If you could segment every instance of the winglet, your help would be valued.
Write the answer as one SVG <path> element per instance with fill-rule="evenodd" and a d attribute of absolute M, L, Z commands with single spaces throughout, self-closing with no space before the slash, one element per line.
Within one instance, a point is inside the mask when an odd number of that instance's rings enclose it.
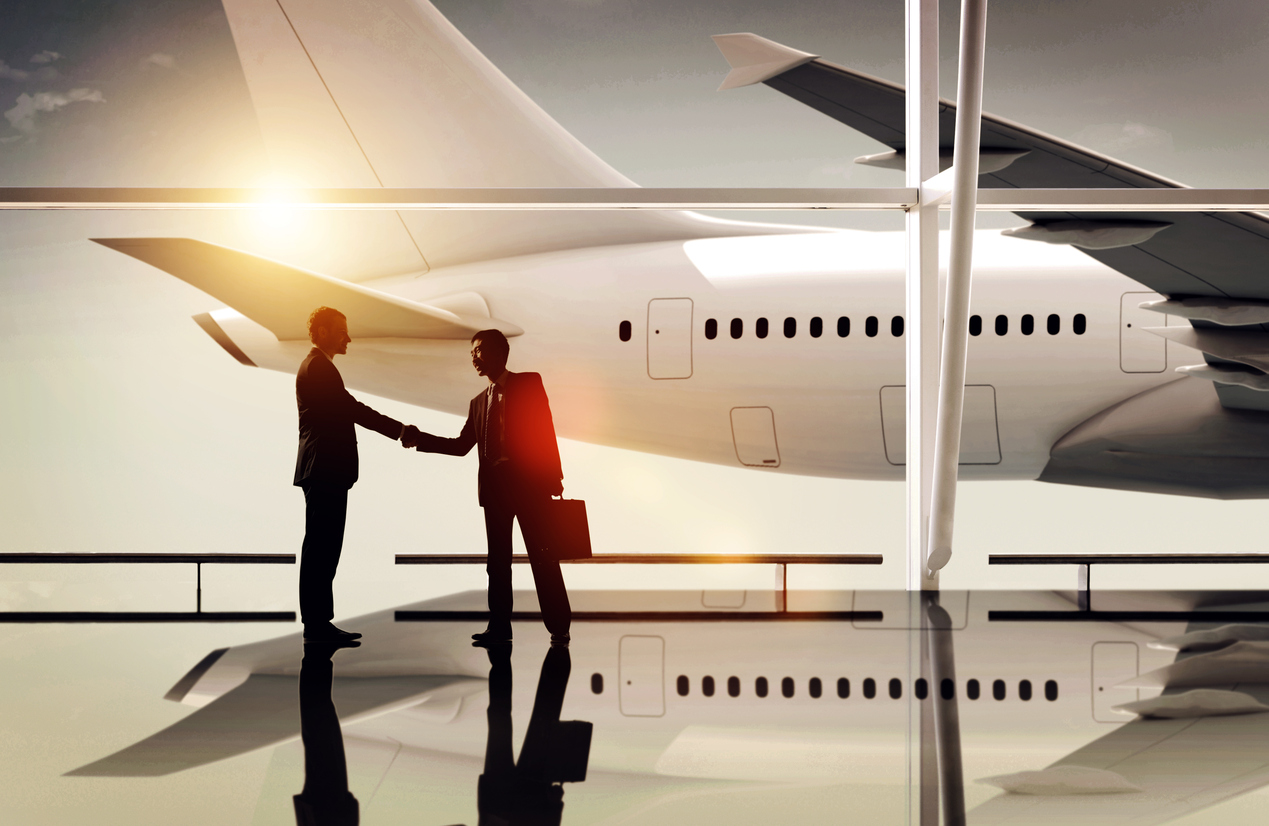
<path fill-rule="evenodd" d="M 731 71 L 720 86 L 719 91 L 760 83 L 820 57 L 775 42 L 752 33 L 735 33 L 711 36 L 731 67 Z"/>

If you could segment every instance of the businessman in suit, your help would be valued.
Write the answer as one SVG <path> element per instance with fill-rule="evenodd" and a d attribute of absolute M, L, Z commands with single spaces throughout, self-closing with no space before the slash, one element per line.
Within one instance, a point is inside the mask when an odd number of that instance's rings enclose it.
<path fill-rule="evenodd" d="M 425 433 L 411 434 L 402 442 L 406 447 L 415 446 L 419 451 L 461 456 L 478 446 L 478 498 L 484 511 L 488 548 L 488 599 L 490 618 L 486 631 L 472 635 L 478 646 L 511 641 L 512 583 L 512 522 L 518 518 L 530 560 L 543 617 L 553 644 L 566 645 L 570 639 L 571 609 L 558 562 L 550 557 L 543 544 L 542 514 L 549 497 L 562 494 L 562 472 L 550 407 L 539 373 L 515 373 L 506 369 L 510 346 L 500 330 L 484 330 L 472 337 L 471 361 L 478 374 L 489 380 L 489 386 L 470 401 L 467 419 L 458 438 L 444 438 Z"/>
<path fill-rule="evenodd" d="M 333 582 L 342 548 L 349 490 L 358 479 L 358 456 L 354 424 L 363 426 L 396 440 L 415 430 L 359 402 L 349 394 L 333 362 L 334 356 L 346 353 L 350 339 L 345 315 L 329 307 L 319 307 L 310 315 L 308 328 L 313 347 L 297 372 L 296 391 L 299 419 L 299 442 L 294 484 L 303 489 L 306 502 L 306 526 L 301 557 L 300 582 L 300 604 L 305 641 L 330 641 L 356 639 L 362 635 L 343 631 L 333 625 Z"/>

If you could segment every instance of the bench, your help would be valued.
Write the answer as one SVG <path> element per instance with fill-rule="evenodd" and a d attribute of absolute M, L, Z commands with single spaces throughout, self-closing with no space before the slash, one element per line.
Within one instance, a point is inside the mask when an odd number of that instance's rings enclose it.
<path fill-rule="evenodd" d="M 179 553 L 97 553 L 19 552 L 0 554 L 0 564 L 194 564 L 196 568 L 196 612 L 0 612 L 0 623 L 120 622 L 188 622 L 271 621 L 294 622 L 296 618 L 294 611 L 264 612 L 203 612 L 201 605 L 201 565 L 206 564 L 296 564 L 296 554 Z"/>

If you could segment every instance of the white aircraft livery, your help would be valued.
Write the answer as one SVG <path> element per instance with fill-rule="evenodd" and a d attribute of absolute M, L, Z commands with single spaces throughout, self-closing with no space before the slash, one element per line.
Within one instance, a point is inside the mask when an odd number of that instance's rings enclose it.
<path fill-rule="evenodd" d="M 418 211 L 360 214 L 320 271 L 187 238 L 95 239 L 186 281 L 228 306 L 195 317 L 211 338 L 242 363 L 292 374 L 310 347 L 304 327 L 309 311 L 323 303 L 344 311 L 355 343 L 341 369 L 351 388 L 460 415 L 477 386 L 465 353 L 474 331 L 495 327 L 513 338 L 513 359 L 544 373 L 559 435 L 605 445 L 786 473 L 861 479 L 899 479 L 904 474 L 904 247 L 902 234 L 823 230 L 718 220 L 688 212 Z M 961 472 L 964 479 L 1019 479 L 1224 498 L 1269 497 L 1269 283 L 1261 274 L 1269 247 L 1269 221 L 1257 214 L 1026 214 L 1030 227 L 977 236 Z M 425 0 L 223 0 L 277 180 L 297 185 L 337 187 L 615 187 L 636 186 L 580 144 L 507 79 Z M 904 164 L 903 88 L 751 34 L 715 37 L 732 70 L 722 88 L 762 83 L 880 141 L 890 149 L 857 161 L 897 169 Z M 1181 185 L 998 117 L 983 116 L 983 187 L 1175 187 Z M 944 100 L 939 134 L 950 161 L 955 105 Z"/>

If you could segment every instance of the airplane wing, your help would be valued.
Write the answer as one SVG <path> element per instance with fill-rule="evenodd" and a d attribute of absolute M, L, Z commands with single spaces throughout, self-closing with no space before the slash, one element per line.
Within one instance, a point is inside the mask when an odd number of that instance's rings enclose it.
<path fill-rule="evenodd" d="M 309 339 L 306 324 L 312 308 L 324 305 L 337 307 L 349 317 L 349 334 L 355 338 L 410 338 L 467 340 L 478 330 L 496 328 L 512 337 L 524 331 L 512 324 L 468 312 L 462 314 L 404 299 L 363 286 L 209 243 L 183 238 L 118 238 L 92 240 L 163 270 L 200 289 L 271 331 L 280 341 Z"/>
<path fill-rule="evenodd" d="M 70 776 L 125 777 L 159 776 L 170 774 L 294 739 L 300 735 L 298 676 L 255 673 L 232 690 L 169 727 L 114 754 L 66 773 Z M 430 694 L 450 686 L 471 693 L 485 689 L 486 680 L 463 675 L 410 675 L 370 677 L 334 677 L 332 695 L 342 723 L 365 719 L 422 701 Z"/>

